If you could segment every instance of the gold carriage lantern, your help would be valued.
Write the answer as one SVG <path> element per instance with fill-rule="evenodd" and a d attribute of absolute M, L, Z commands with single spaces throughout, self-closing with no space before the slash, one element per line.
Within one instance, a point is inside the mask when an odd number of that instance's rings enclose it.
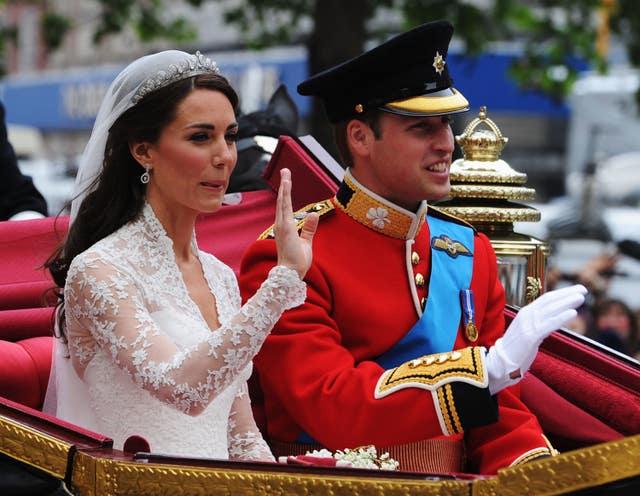
<path fill-rule="evenodd" d="M 549 252 L 548 245 L 539 239 L 514 232 L 514 222 L 536 222 L 540 220 L 540 212 L 532 207 L 516 203 L 512 200 L 531 200 L 535 198 L 535 190 L 524 186 L 528 175 L 515 171 L 499 156 L 508 140 L 491 119 L 487 118 L 486 107 L 482 106 L 478 116 L 468 124 L 462 135 L 455 137 L 463 152 L 463 158 L 455 161 L 451 167 L 451 192 L 447 199 L 438 203 L 437 207 L 470 223 L 479 231 L 488 236 L 497 255 L 499 276 L 505 288 L 507 304 L 524 306 L 542 293 L 545 286 L 546 260 Z"/>

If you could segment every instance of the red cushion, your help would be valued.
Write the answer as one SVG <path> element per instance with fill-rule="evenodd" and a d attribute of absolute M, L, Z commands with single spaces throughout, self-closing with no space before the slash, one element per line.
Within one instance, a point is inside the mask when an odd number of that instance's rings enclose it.
<path fill-rule="evenodd" d="M 52 320 L 53 316 L 53 307 L 46 307 L 44 308 L 31 308 L 11 310 L 0 310 L 0 339 L 11 341 L 18 341 L 22 339 L 39 336 L 48 336 L 52 335 L 53 324 Z"/>
<path fill-rule="evenodd" d="M 538 419 L 543 430 L 555 447 L 561 451 L 565 451 L 587 446 L 620 438 L 622 434 L 559 394 L 533 374 L 527 373 L 523 379 L 521 385 L 521 398 Z"/>
<path fill-rule="evenodd" d="M 0 340 L 0 386 L 0 396 L 4 397 L 33 408 L 40 408 L 43 402 L 48 380 L 51 358 L 53 338 L 42 336 L 14 342 Z"/>
<path fill-rule="evenodd" d="M 551 334 L 542 344 L 530 371 L 522 381 L 521 394 L 525 403 L 539 418 L 542 426 L 554 442 L 571 449 L 587 446 L 599 442 L 612 440 L 622 436 L 639 434 L 640 421 L 640 368 L 630 358 L 615 353 L 599 344 L 566 330 L 561 330 Z M 512 307 L 505 310 L 506 325 L 508 326 L 516 313 Z"/>
<path fill-rule="evenodd" d="M 50 217 L 46 218 L 24 221 L 10 221 L 0 222 L 0 257 L 3 263 L 2 280 L 3 284 L 48 280 L 48 273 L 40 268 L 58 244 L 61 237 L 65 235 L 68 228 L 68 217 Z"/>
<path fill-rule="evenodd" d="M 564 358 L 555 357 L 544 352 L 539 353 L 531 369 L 532 373 L 543 380 L 553 390 L 577 407 L 596 418 L 605 422 L 613 429 L 625 435 L 634 435 L 640 433 L 640 392 L 629 390 L 625 387 L 620 387 L 608 377 L 601 377 L 569 362 Z M 575 425 L 570 418 L 564 418 L 567 429 L 574 429 Z"/>
<path fill-rule="evenodd" d="M 46 292 L 55 285 L 50 279 L 45 280 L 38 280 L 22 282 L 0 282 L 0 310 L 26 308 L 35 308 L 45 306 L 49 306 L 55 304 L 52 294 Z M 38 274 L 34 274 L 33 278 L 38 277 Z"/>
<path fill-rule="evenodd" d="M 17 343 L 22 346 L 32 359 L 38 379 L 41 394 L 38 408 L 42 406 L 47 388 L 50 374 L 52 358 L 53 342 L 54 337 L 48 336 L 43 336 L 22 340 Z"/>

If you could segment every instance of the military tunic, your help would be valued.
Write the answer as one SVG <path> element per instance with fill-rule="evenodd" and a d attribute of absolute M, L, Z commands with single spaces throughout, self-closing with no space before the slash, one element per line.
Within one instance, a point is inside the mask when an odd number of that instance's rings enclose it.
<path fill-rule="evenodd" d="M 313 263 L 306 276 L 307 300 L 303 305 L 284 313 L 255 359 L 264 393 L 269 438 L 283 441 L 317 442 L 333 450 L 365 445 L 390 446 L 446 436 L 464 438 L 469 472 L 495 473 L 499 468 L 551 453 L 536 418 L 519 399 L 519 387 L 511 387 L 492 397 L 488 391 L 483 347 L 489 348 L 504 332 L 504 290 L 497 276 L 496 256 L 487 237 L 474 231 L 471 288 L 474 302 L 476 335 L 467 331 L 463 318 L 454 325 L 453 349 L 461 353 L 440 353 L 432 358 L 386 370 L 375 361 L 395 346 L 420 318 L 428 296 L 431 260 L 429 225 L 424 214 L 453 222 L 461 222 L 422 204 L 416 214 L 402 209 L 361 186 L 348 172 L 336 197 L 307 207 L 322 214 L 313 243 Z M 276 245 L 269 232 L 249 248 L 242 261 L 240 284 L 244 299 L 253 294 L 277 260 Z M 302 222 L 304 210 L 296 216 Z"/>

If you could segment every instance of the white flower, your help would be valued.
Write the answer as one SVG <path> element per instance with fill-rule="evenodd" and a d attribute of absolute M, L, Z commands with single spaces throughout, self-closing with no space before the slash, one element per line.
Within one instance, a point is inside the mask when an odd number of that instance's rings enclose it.
<path fill-rule="evenodd" d="M 310 452 L 308 451 L 307 450 L 306 455 L 321 458 L 329 458 L 333 457 L 333 454 L 328 450 L 324 448 L 320 449 L 322 450 L 314 450 Z"/>
<path fill-rule="evenodd" d="M 387 218 L 389 212 L 384 208 L 380 207 L 374 208 L 373 207 L 368 210 L 366 217 L 371 220 L 372 220 L 372 224 L 376 227 L 380 229 L 384 229 L 386 225 L 385 222 L 390 224 L 391 220 Z"/>
<path fill-rule="evenodd" d="M 388 453 L 383 453 L 379 458 L 375 446 L 364 446 L 352 449 L 338 450 L 333 454 L 329 451 L 325 449 L 305 453 L 308 455 L 325 458 L 332 457 L 337 460 L 337 466 L 372 469 L 389 470 L 397 470 L 400 463 L 391 458 Z"/>

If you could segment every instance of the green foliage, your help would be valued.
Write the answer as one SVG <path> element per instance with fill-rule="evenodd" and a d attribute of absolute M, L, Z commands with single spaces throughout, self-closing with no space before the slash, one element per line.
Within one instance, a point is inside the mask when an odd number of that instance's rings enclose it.
<path fill-rule="evenodd" d="M 16 29 L 12 27 L 8 27 L 0 25 L 0 54 L 3 54 L 5 49 L 5 44 L 7 40 L 11 40 L 15 42 L 17 35 Z M 0 76 L 3 76 L 6 72 L 6 68 L 4 58 L 0 56 Z"/>
<path fill-rule="evenodd" d="M 459 2 L 452 2 L 448 0 L 405 0 L 397 3 L 402 10 L 406 21 L 406 27 L 412 27 L 430 21 L 438 19 L 447 19 L 455 26 L 455 35 L 462 40 L 468 53 L 473 55 L 480 53 L 489 41 L 496 38 L 498 31 L 498 26 L 494 21 L 490 13 L 470 4 Z"/>
<path fill-rule="evenodd" d="M 191 41 L 196 38 L 197 33 L 194 27 L 185 19 L 181 17 L 168 21 L 163 21 L 162 14 L 165 3 L 161 0 L 141 0 L 137 1 L 125 0 L 97 0 L 101 5 L 101 12 L 99 25 L 94 34 L 94 42 L 98 43 L 106 36 L 119 33 L 128 25 L 132 25 L 141 41 L 151 41 L 155 39 L 168 39 L 179 42 Z M 204 0 L 187 0 L 192 6 L 200 7 Z"/>
<path fill-rule="evenodd" d="M 555 9 L 547 8 L 527 11 L 520 6 L 512 5 L 514 15 L 506 18 L 514 20 L 513 25 L 509 26 L 511 38 L 521 42 L 523 47 L 523 55 L 510 67 L 510 74 L 519 85 L 524 88 L 540 91 L 561 100 L 569 91 L 578 74 L 575 65 L 577 59 L 588 62 L 604 71 L 606 67 L 606 61 L 596 52 L 594 10 L 600 0 L 584 0 L 580 2 L 557 1 L 553 2 L 539 2 L 543 4 L 555 3 Z"/>
<path fill-rule="evenodd" d="M 41 32 L 45 46 L 50 50 L 55 50 L 61 45 L 68 31 L 71 27 L 71 21 L 67 18 L 51 12 L 46 12 L 41 19 Z"/>
<path fill-rule="evenodd" d="M 263 48 L 270 45 L 289 43 L 292 39 L 296 28 L 303 19 L 310 19 L 314 4 L 314 0 L 245 0 L 242 5 L 236 5 L 237 2 L 229 2 L 229 0 L 214 0 L 223 5 L 228 5 L 225 9 L 225 21 L 236 26 L 243 34 L 247 45 L 252 48 Z"/>
<path fill-rule="evenodd" d="M 134 3 L 127 0 L 97 0 L 101 7 L 101 12 L 99 25 L 94 33 L 93 39 L 96 44 L 108 35 L 112 34 L 119 33 L 127 23 L 131 15 Z"/>
<path fill-rule="evenodd" d="M 140 14 L 138 19 L 134 23 L 138 36 L 143 41 L 150 41 L 161 38 L 170 39 L 178 42 L 182 42 L 194 40 L 198 34 L 195 29 L 189 22 L 183 18 L 178 18 L 168 23 L 164 23 L 159 19 L 157 7 L 144 6 L 140 8 Z"/>

